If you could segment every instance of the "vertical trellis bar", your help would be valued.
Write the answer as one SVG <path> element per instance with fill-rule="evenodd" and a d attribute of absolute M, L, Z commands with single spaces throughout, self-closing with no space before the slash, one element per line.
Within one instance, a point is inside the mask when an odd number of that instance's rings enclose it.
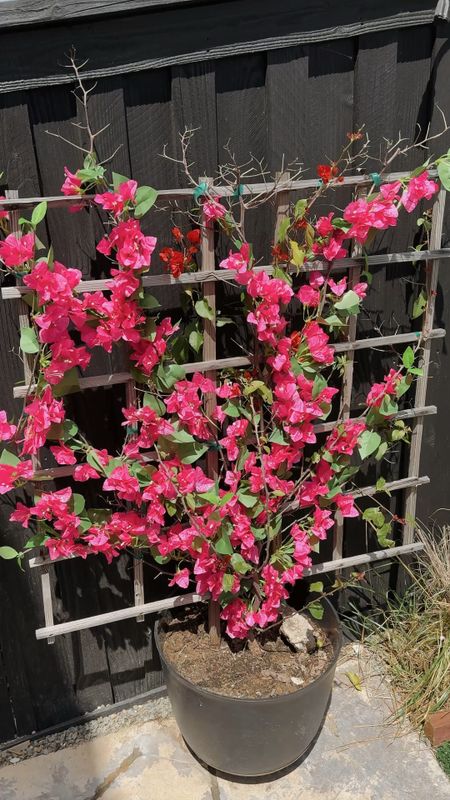
<path fill-rule="evenodd" d="M 281 190 L 277 192 L 275 209 L 276 207 L 275 223 L 274 242 L 276 245 L 280 224 L 287 214 L 289 207 L 290 195 L 289 190 Z M 287 171 L 283 172 L 277 172 L 275 176 L 276 183 L 282 185 L 288 182 L 291 174 Z"/>
<path fill-rule="evenodd" d="M 134 598 L 134 603 L 137 607 L 145 603 L 144 595 L 144 585 L 143 562 L 139 552 L 135 551 L 133 554 L 133 576 Z M 137 403 L 137 395 L 135 382 L 133 378 L 132 378 L 126 382 L 126 403 L 127 407 L 131 406 L 135 407 Z M 144 622 L 145 618 L 143 614 L 136 617 L 136 622 Z"/>
<path fill-rule="evenodd" d="M 350 350 L 347 355 L 342 382 L 342 387 L 340 411 L 339 415 L 340 419 L 346 420 L 350 417 L 353 383 L 355 355 L 354 351 Z M 333 530 L 333 542 L 332 559 L 337 560 L 343 558 L 344 520 L 339 510 L 336 514 L 336 523 Z M 353 315 L 349 318 L 348 327 L 347 340 L 351 343 L 356 340 L 357 322 L 357 315 Z M 359 282 L 361 271 L 359 265 L 349 269 L 348 284 L 348 288 L 351 289 Z M 362 245 L 355 240 L 351 250 L 351 255 L 354 259 L 362 255 Z M 365 193 L 365 190 L 362 190 L 357 193 L 358 197 Z"/>
<path fill-rule="evenodd" d="M 204 319 L 203 361 L 216 359 L 216 280 L 205 281 L 203 288 L 203 298 L 212 310 L 212 320 Z M 201 245 L 201 262 L 203 271 L 215 270 L 214 226 L 212 221 L 204 219 L 203 223 Z M 210 600 L 208 607 L 208 623 L 211 640 L 217 645 L 220 641 L 220 607 L 218 602 Z M 212 449 L 206 454 L 206 470 L 209 477 L 216 479 L 218 472 L 218 450 Z M 209 392 L 205 397 L 205 412 L 210 419 L 216 407 L 217 400 L 215 394 Z M 206 377 L 216 382 L 216 371 L 206 372 Z M 209 186 L 212 181 L 207 176 L 199 179 Z"/>
<path fill-rule="evenodd" d="M 54 620 L 50 575 L 50 569 L 48 566 L 40 572 L 42 598 L 43 602 L 44 617 L 46 626 L 53 626 Z M 24 374 L 25 386 L 28 387 L 32 382 L 34 371 L 34 354 L 22 353 L 23 359 Z M 18 302 L 19 314 L 19 330 L 30 327 L 29 307 L 25 300 L 19 298 Z M 19 218 L 19 211 L 13 210 L 9 213 L 11 233 L 17 234 L 20 233 Z M 17 190 L 7 190 L 5 194 L 7 199 L 16 199 L 20 196 Z M 32 458 L 33 470 L 37 471 L 40 467 L 39 459 L 33 455 Z M 54 635 L 47 638 L 48 644 L 52 644 L 56 641 Z"/>
<path fill-rule="evenodd" d="M 432 340 L 428 338 L 433 326 L 436 293 L 438 281 L 439 267 L 439 260 L 426 261 L 426 282 L 427 304 L 424 315 L 422 327 L 422 335 L 424 342 L 421 367 L 422 375 L 418 377 L 416 386 L 415 405 L 423 406 L 425 404 L 431 354 Z M 423 417 L 419 417 L 412 423 L 412 432 L 408 473 L 408 477 L 417 477 L 419 473 L 422 438 L 424 421 Z M 441 189 L 433 205 L 430 244 L 430 249 L 438 249 L 441 245 L 445 204 L 446 190 Z M 406 524 L 403 531 L 403 544 L 408 544 L 412 542 L 414 537 L 417 496 L 417 487 L 411 487 L 406 491 L 405 514 Z"/>

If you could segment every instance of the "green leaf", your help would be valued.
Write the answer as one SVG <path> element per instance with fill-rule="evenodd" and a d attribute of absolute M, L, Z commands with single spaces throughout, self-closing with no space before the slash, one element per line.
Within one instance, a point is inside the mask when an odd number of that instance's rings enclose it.
<path fill-rule="evenodd" d="M 235 320 L 231 319 L 231 318 L 219 315 L 218 314 L 216 321 L 216 326 L 219 327 L 223 327 L 230 324 L 235 324 Z"/>
<path fill-rule="evenodd" d="M 322 620 L 324 613 L 324 609 L 322 605 L 321 601 L 317 600 L 309 604 L 308 607 L 309 612 L 314 619 L 318 620 Z"/>
<path fill-rule="evenodd" d="M 379 409 L 379 413 L 383 416 L 391 416 L 398 412 L 398 404 L 394 401 L 392 397 L 388 395 L 385 395 L 380 405 Z"/>
<path fill-rule="evenodd" d="M 222 555 L 233 555 L 233 548 L 231 544 L 229 536 L 227 533 L 223 532 L 219 539 L 215 541 L 214 545 L 216 552 Z"/>
<path fill-rule="evenodd" d="M 241 415 L 241 411 L 239 405 L 231 401 L 227 401 L 222 407 L 222 409 L 226 415 L 235 418 L 239 417 Z"/>
<path fill-rule="evenodd" d="M 32 213 L 31 220 L 33 227 L 35 227 L 45 218 L 47 210 L 47 201 L 42 201 L 34 208 Z"/>
<path fill-rule="evenodd" d="M 414 353 L 413 349 L 409 346 L 405 350 L 402 357 L 402 362 L 404 367 L 408 369 L 412 367 L 414 363 Z"/>
<path fill-rule="evenodd" d="M 226 573 L 223 576 L 222 586 L 224 592 L 231 592 L 234 582 L 234 576 L 230 574 Z"/>
<path fill-rule="evenodd" d="M 193 448 L 191 445 L 179 445 L 177 449 L 177 453 L 181 460 L 183 464 L 192 464 L 204 455 L 208 451 L 208 446 L 196 442 Z"/>
<path fill-rule="evenodd" d="M 77 367 L 73 367 L 65 373 L 61 381 L 57 384 L 53 386 L 53 393 L 55 397 L 60 397 L 72 393 L 80 391 L 79 378 Z"/>
<path fill-rule="evenodd" d="M 168 434 L 166 438 L 170 440 L 175 442 L 184 444 L 185 443 L 191 443 L 196 442 L 194 438 L 191 434 L 181 428 L 180 430 L 174 430 L 172 433 Z"/>
<path fill-rule="evenodd" d="M 296 221 L 303 218 L 309 202 L 305 199 L 300 199 L 295 202 L 294 208 L 294 218 Z"/>
<path fill-rule="evenodd" d="M 73 505 L 73 511 L 78 517 L 85 508 L 85 498 L 81 494 L 75 493 L 72 495 Z"/>
<path fill-rule="evenodd" d="M 388 443 L 386 442 L 382 442 L 377 452 L 375 457 L 377 461 L 381 461 L 388 449 Z"/>
<path fill-rule="evenodd" d="M 276 428 L 272 431 L 272 432 L 269 438 L 269 441 L 276 444 L 285 445 L 287 444 L 285 439 L 284 438 L 283 433 L 280 429 Z"/>
<path fill-rule="evenodd" d="M 381 528 L 385 522 L 385 518 L 383 512 L 376 506 L 365 509 L 362 515 L 362 520 L 370 522 L 377 528 Z"/>
<path fill-rule="evenodd" d="M 237 553 L 233 553 L 231 560 L 231 564 L 234 570 L 240 574 L 245 574 L 251 570 L 251 566 L 245 561 L 241 555 Z"/>
<path fill-rule="evenodd" d="M 67 418 L 62 425 L 62 439 L 65 443 L 72 438 L 75 437 L 78 432 L 78 427 L 75 422 Z"/>
<path fill-rule="evenodd" d="M 277 242 L 280 243 L 284 242 L 286 238 L 288 230 L 291 224 L 291 220 L 290 217 L 286 216 L 281 221 L 279 225 L 277 237 Z"/>
<path fill-rule="evenodd" d="M 343 295 L 341 299 L 334 304 L 335 308 L 340 311 L 346 311 L 350 314 L 355 313 L 359 308 L 360 303 L 360 299 L 358 295 L 353 290 L 349 290 Z"/>
<path fill-rule="evenodd" d="M 442 184 L 447 191 L 450 191 L 450 161 L 446 160 L 442 160 L 437 165 L 437 169 L 439 178 Z"/>
<path fill-rule="evenodd" d="M 319 581 L 318 582 L 314 582 L 309 585 L 309 589 L 311 592 L 315 592 L 322 593 L 324 588 L 324 586 L 323 582 Z"/>
<path fill-rule="evenodd" d="M 208 302 L 204 299 L 200 299 L 195 304 L 195 311 L 201 318 L 206 319 L 213 321 L 214 319 L 214 313 Z"/>
<path fill-rule="evenodd" d="M 20 459 L 17 456 L 6 449 L 3 449 L 0 456 L 0 463 L 15 466 L 20 463 Z"/>
<path fill-rule="evenodd" d="M 426 308 L 427 304 L 427 296 L 424 290 L 421 290 L 420 294 L 416 299 L 413 306 L 412 318 L 415 319 L 421 316 Z"/>
<path fill-rule="evenodd" d="M 114 190 L 117 190 L 121 184 L 126 182 L 131 179 L 127 177 L 115 172 L 112 172 L 112 178 L 113 186 Z"/>
<path fill-rule="evenodd" d="M 159 416 L 163 416 L 166 412 L 166 408 L 164 402 L 154 395 L 145 392 L 143 400 L 143 405 L 148 406 L 154 410 Z"/>
<path fill-rule="evenodd" d="M 351 227 L 351 223 L 346 220 L 342 218 L 337 217 L 332 220 L 332 226 L 341 230 L 348 231 Z"/>
<path fill-rule="evenodd" d="M 362 691 L 362 685 L 360 676 L 354 672 L 350 671 L 349 671 L 345 673 L 351 683 L 357 691 Z"/>
<path fill-rule="evenodd" d="M 151 294 L 146 291 L 141 299 L 140 299 L 139 303 L 142 308 L 151 309 L 161 308 L 161 305 L 157 299 Z"/>
<path fill-rule="evenodd" d="M 21 329 L 20 341 L 20 349 L 25 353 L 30 354 L 34 354 L 38 353 L 40 348 L 35 329 L 30 327 L 26 327 Z"/>
<path fill-rule="evenodd" d="M 246 492 L 240 491 L 237 495 L 239 502 L 247 508 L 253 508 L 258 501 L 258 497 L 251 495 L 244 493 Z"/>
<path fill-rule="evenodd" d="M 157 371 L 157 376 L 164 388 L 169 389 L 178 381 L 184 379 L 185 375 L 185 371 L 180 365 L 174 364 L 168 365 L 160 364 Z"/>
<path fill-rule="evenodd" d="M 140 186 L 136 193 L 136 205 L 134 215 L 136 218 L 140 218 L 146 214 L 154 204 L 158 196 L 158 192 L 154 188 L 147 186 Z"/>
<path fill-rule="evenodd" d="M 202 347 L 204 339 L 203 335 L 200 331 L 196 330 L 192 330 L 189 336 L 189 344 L 196 353 L 198 353 Z"/>
<path fill-rule="evenodd" d="M 294 240 L 289 239 L 289 242 L 291 250 L 292 255 L 291 262 L 295 267 L 301 268 L 305 260 L 306 254 L 304 250 L 300 248 L 299 244 Z"/>
<path fill-rule="evenodd" d="M 2 558 L 6 560 L 16 559 L 19 555 L 18 551 L 17 551 L 13 548 L 9 546 L 4 546 L 0 547 L 0 558 Z"/>
<path fill-rule="evenodd" d="M 365 430 L 359 438 L 358 452 L 362 460 L 367 458 L 376 451 L 381 443 L 381 438 L 379 434 L 374 431 Z"/>

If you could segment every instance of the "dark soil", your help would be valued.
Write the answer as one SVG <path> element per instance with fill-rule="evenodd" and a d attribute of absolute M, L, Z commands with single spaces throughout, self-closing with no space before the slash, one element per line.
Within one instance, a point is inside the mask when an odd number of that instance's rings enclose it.
<path fill-rule="evenodd" d="M 204 689 L 231 697 L 252 698 L 272 697 L 294 692 L 310 683 L 326 670 L 334 654 L 333 646 L 322 628 L 310 620 L 315 627 L 320 646 L 313 653 L 297 652 L 280 636 L 278 625 L 260 634 L 251 642 L 243 643 L 237 640 L 222 639 L 221 647 L 212 646 L 206 628 L 206 619 L 204 611 L 186 609 L 181 609 L 162 621 L 161 637 L 164 656 L 182 676 Z"/>

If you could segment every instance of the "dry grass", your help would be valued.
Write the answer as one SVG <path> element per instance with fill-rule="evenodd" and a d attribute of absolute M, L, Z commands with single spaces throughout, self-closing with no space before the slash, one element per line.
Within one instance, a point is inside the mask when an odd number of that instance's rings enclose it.
<path fill-rule="evenodd" d="M 415 726 L 421 727 L 429 713 L 443 709 L 450 704 L 450 527 L 445 527 L 437 533 L 420 532 L 419 537 L 425 546 L 413 571 L 408 569 L 412 583 L 403 596 L 390 598 L 381 619 L 364 619 L 366 642 L 385 663 L 396 695 L 399 701 L 394 717 L 398 719 L 407 715 Z"/>

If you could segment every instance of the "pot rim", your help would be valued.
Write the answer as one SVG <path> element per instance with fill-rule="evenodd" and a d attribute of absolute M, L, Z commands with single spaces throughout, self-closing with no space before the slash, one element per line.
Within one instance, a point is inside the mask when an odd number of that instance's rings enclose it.
<path fill-rule="evenodd" d="M 189 688 L 193 688 L 198 692 L 207 696 L 215 697 L 219 697 L 223 700 L 233 702 L 241 702 L 247 704 L 261 704 L 261 702 L 274 704 L 291 700 L 298 697 L 303 693 L 307 693 L 312 686 L 325 678 L 330 672 L 335 670 L 336 664 L 339 657 L 343 639 L 342 628 L 338 615 L 334 607 L 327 597 L 322 599 L 329 608 L 337 623 L 336 633 L 337 635 L 334 654 L 326 669 L 312 681 L 305 686 L 288 693 L 283 694 L 272 697 L 249 698 L 243 697 L 235 697 L 205 688 L 184 677 L 164 655 L 159 635 L 159 630 L 161 622 L 160 618 L 157 619 L 154 628 L 154 632 L 155 640 L 158 652 L 163 664 L 176 675 L 177 679 Z"/>

